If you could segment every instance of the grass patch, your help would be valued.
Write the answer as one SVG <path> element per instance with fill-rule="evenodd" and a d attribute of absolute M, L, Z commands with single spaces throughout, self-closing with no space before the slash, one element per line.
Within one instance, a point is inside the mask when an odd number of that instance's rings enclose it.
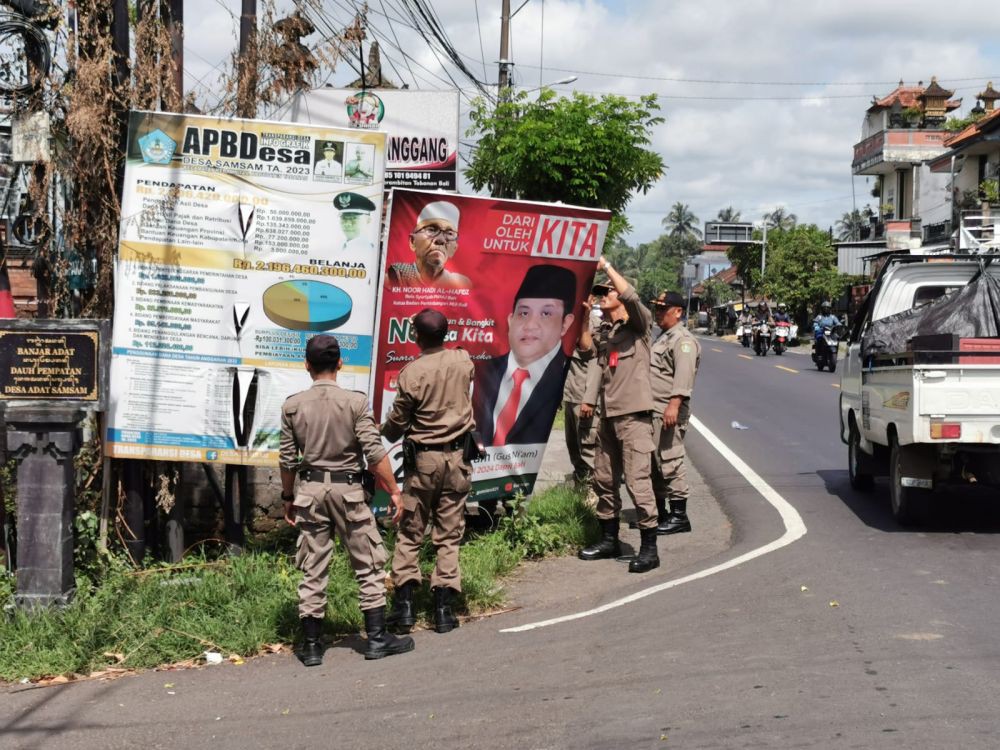
<path fill-rule="evenodd" d="M 560 406 L 556 413 L 553 424 L 552 429 L 565 431 L 565 416 L 564 405 L 560 405 Z"/>
<path fill-rule="evenodd" d="M 268 643 L 292 643 L 298 637 L 297 586 L 300 576 L 287 549 L 258 549 L 237 557 L 214 559 L 204 556 L 187 558 L 182 566 L 153 567 L 137 571 L 118 563 L 109 565 L 98 584 L 79 575 L 77 596 L 68 608 L 29 614 L 20 611 L 2 612 L 14 595 L 13 579 L 0 567 L 0 681 L 65 674 L 84 674 L 111 666 L 141 669 L 193 659 L 209 648 L 243 656 L 255 655 Z M 516 503 L 512 513 L 501 519 L 495 531 L 469 536 L 460 551 L 466 609 L 473 614 L 491 610 L 504 603 L 502 581 L 523 559 L 561 553 L 595 539 L 598 526 L 582 495 L 567 487 L 556 487 L 527 502 Z M 338 547 L 331 565 L 328 607 L 325 628 L 328 634 L 355 633 L 363 621 L 357 602 L 357 585 L 345 554 Z M 422 568 L 427 575 L 433 566 L 430 542 L 422 549 Z M 416 601 L 424 611 L 431 609 L 426 585 Z M 395 534 L 385 537 L 390 552 Z M 280 539 L 287 545 L 289 534 Z"/>

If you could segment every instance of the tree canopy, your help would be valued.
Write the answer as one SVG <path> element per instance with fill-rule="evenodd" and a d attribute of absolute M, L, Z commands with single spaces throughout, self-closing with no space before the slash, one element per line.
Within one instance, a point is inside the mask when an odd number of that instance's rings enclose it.
<path fill-rule="evenodd" d="M 837 296 L 843 289 L 844 281 L 838 272 L 836 251 L 831 245 L 829 234 L 814 225 L 802 225 L 786 231 L 778 231 L 768 236 L 767 265 L 762 288 L 770 299 L 786 303 L 799 320 L 807 319 L 810 313 L 822 300 Z"/>
<path fill-rule="evenodd" d="M 769 222 L 772 227 L 781 230 L 789 230 L 795 228 L 797 224 L 797 216 L 793 213 L 788 212 L 782 207 L 778 207 L 772 212 L 765 214 L 765 220 Z"/>
<path fill-rule="evenodd" d="M 660 109 L 654 94 L 632 101 L 620 96 L 608 95 L 597 98 L 576 91 L 571 97 L 561 97 L 545 88 L 534 100 L 525 92 L 496 103 L 480 99 L 473 104 L 468 135 L 478 139 L 465 174 L 475 190 L 487 190 L 496 197 L 563 202 L 576 205 L 609 209 L 613 215 L 609 239 L 630 228 L 623 213 L 635 192 L 647 192 L 666 170 L 662 157 L 651 148 L 651 129 L 665 120 L 655 114 Z"/>
<path fill-rule="evenodd" d="M 717 220 L 721 222 L 741 222 L 741 211 L 733 208 L 733 206 L 729 206 L 719 210 L 717 216 Z"/>
<path fill-rule="evenodd" d="M 677 202 L 671 208 L 670 212 L 661 221 L 663 227 L 668 230 L 670 236 L 687 236 L 701 238 L 702 232 L 698 225 L 700 221 L 687 204 Z"/>

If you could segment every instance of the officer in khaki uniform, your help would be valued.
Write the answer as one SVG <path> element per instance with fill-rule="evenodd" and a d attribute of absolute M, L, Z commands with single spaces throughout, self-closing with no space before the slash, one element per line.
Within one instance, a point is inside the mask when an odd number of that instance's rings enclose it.
<path fill-rule="evenodd" d="M 652 302 L 655 322 L 662 332 L 653 344 L 651 358 L 651 384 L 656 410 L 653 418 L 654 436 L 657 446 L 652 467 L 652 480 L 658 511 L 658 534 L 664 535 L 692 531 L 686 511 L 689 489 L 686 481 L 684 439 L 690 415 L 690 400 L 700 359 L 700 344 L 682 322 L 685 304 L 679 293 L 664 291 Z M 666 514 L 666 504 L 669 499 L 670 513 Z"/>
<path fill-rule="evenodd" d="M 577 347 L 585 358 L 597 357 L 602 371 L 602 410 L 594 475 L 594 486 L 598 497 L 597 515 L 602 528 L 602 540 L 580 551 L 580 560 L 595 560 L 620 556 L 619 532 L 621 501 L 619 479 L 624 472 L 625 482 L 636 508 L 641 543 L 639 553 L 629 562 L 629 571 L 639 573 L 658 568 L 656 505 L 650 475 L 654 446 L 651 413 L 654 407 L 650 383 L 650 340 L 651 313 L 641 304 L 634 287 L 602 257 L 598 262 L 598 270 L 605 270 L 613 287 L 594 288 L 601 294 L 600 304 L 603 317 L 596 340 L 585 325 Z"/>
<path fill-rule="evenodd" d="M 574 468 L 574 480 L 579 486 L 588 483 L 594 469 L 597 435 L 600 419 L 598 405 L 601 381 L 601 368 L 596 358 L 583 359 L 579 350 L 574 350 L 570 359 L 564 389 L 563 399 L 565 438 L 571 462 Z M 590 321 L 591 330 L 592 336 L 596 331 L 597 325 Z"/>
<path fill-rule="evenodd" d="M 299 587 L 299 614 L 303 624 L 304 642 L 301 658 L 306 667 L 322 664 L 323 651 L 320 636 L 327 600 L 328 566 L 334 546 L 332 532 L 341 537 L 360 587 L 359 599 L 368 637 L 365 659 L 375 659 L 412 650 L 414 645 L 411 637 L 400 638 L 388 633 L 385 626 L 385 550 L 361 482 L 365 463 L 390 493 L 397 521 L 401 514 L 402 498 L 364 393 L 344 390 L 335 380 L 342 363 L 337 338 L 322 334 L 310 339 L 306 347 L 306 367 L 313 380 L 312 388 L 289 397 L 283 404 L 279 459 L 285 520 L 299 529 L 296 563 L 304 575 Z M 296 473 L 300 480 L 294 493 Z"/>
<path fill-rule="evenodd" d="M 453 610 L 453 597 L 462 590 L 459 563 L 459 546 L 464 533 L 466 501 L 471 488 L 471 465 L 464 455 L 467 436 L 475 427 L 470 392 L 474 374 L 473 364 L 467 352 L 443 347 L 448 328 L 446 317 L 438 310 L 424 309 L 413 318 L 413 326 L 421 355 L 399 372 L 393 409 L 381 427 L 382 436 L 393 442 L 406 435 L 409 446 L 404 441 L 404 455 L 412 450 L 412 464 L 404 467 L 403 514 L 393 557 L 392 573 L 396 591 L 389 623 L 407 631 L 414 624 L 413 595 L 421 580 L 418 558 L 429 520 L 432 524 L 431 537 L 436 553 L 436 563 L 430 582 L 434 597 L 435 631 L 445 634 L 459 625 Z"/>

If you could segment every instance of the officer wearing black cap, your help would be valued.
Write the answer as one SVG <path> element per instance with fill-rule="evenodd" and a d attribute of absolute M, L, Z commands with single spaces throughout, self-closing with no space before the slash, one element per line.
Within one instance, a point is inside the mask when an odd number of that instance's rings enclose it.
<path fill-rule="evenodd" d="M 577 292 L 577 279 L 569 269 L 550 264 L 539 264 L 529 268 L 515 296 L 508 320 L 509 353 L 479 364 L 477 368 L 473 399 L 477 427 L 486 445 L 531 444 L 545 443 L 561 399 L 568 360 L 563 350 L 563 338 L 574 323 Z"/>
<path fill-rule="evenodd" d="M 656 409 L 653 420 L 655 449 L 651 475 L 658 513 L 657 534 L 664 535 L 692 531 L 687 512 L 689 489 L 686 481 L 684 439 L 690 415 L 690 400 L 700 359 L 700 344 L 682 322 L 685 308 L 685 299 L 677 292 L 665 291 L 652 301 L 654 320 L 662 332 L 653 344 L 651 352 L 651 385 Z"/>
<path fill-rule="evenodd" d="M 398 638 L 386 632 L 384 570 L 386 553 L 363 487 L 361 474 L 366 465 L 389 491 L 397 523 L 402 514 L 403 502 L 365 394 L 340 388 L 336 375 L 342 365 L 339 344 L 334 336 L 320 334 L 310 339 L 306 347 L 306 368 L 313 380 L 312 387 L 290 397 L 283 403 L 279 459 L 285 520 L 300 530 L 295 562 L 304 575 L 299 585 L 299 613 L 305 635 L 301 658 L 305 666 L 321 665 L 323 653 L 320 637 L 327 599 L 328 567 L 336 534 L 344 545 L 359 584 L 359 599 L 368 637 L 365 659 L 377 659 L 413 649 L 411 638 Z"/>
<path fill-rule="evenodd" d="M 367 231 L 371 221 L 371 217 L 376 208 L 375 204 L 368 198 L 360 194 L 352 192 L 344 192 L 339 194 L 334 198 L 333 203 L 339 214 L 340 224 L 345 240 L 342 248 L 342 252 L 370 254 L 374 251 L 374 242 L 369 236 Z"/>
<path fill-rule="evenodd" d="M 458 549 L 464 533 L 466 500 L 471 489 L 471 465 L 467 452 L 466 437 L 475 428 L 469 393 L 474 369 L 469 353 L 461 349 L 450 349 L 443 346 L 448 330 L 447 318 L 440 311 L 428 308 L 414 316 L 413 327 L 421 354 L 399 372 L 395 400 L 380 432 L 388 441 L 396 441 L 404 436 L 404 470 L 403 513 L 393 557 L 392 574 L 396 589 L 390 624 L 408 630 L 414 623 L 413 596 L 422 579 L 419 556 L 429 524 L 436 560 L 430 583 L 434 596 L 434 621 L 436 633 L 448 633 L 460 624 L 454 613 L 454 597 L 462 591 Z"/>
<path fill-rule="evenodd" d="M 342 178 L 343 170 L 342 164 L 338 157 L 342 157 L 343 144 L 336 142 L 328 141 L 323 144 L 323 159 L 319 160 L 315 163 L 313 172 L 314 176 L 328 179 L 334 181 L 338 181 Z"/>

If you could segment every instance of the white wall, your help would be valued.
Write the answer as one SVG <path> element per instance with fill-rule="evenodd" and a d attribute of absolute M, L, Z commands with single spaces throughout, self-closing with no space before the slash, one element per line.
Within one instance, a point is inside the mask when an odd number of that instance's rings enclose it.
<path fill-rule="evenodd" d="M 950 180 L 950 173 L 932 173 L 927 165 L 922 165 L 919 169 L 913 170 L 918 173 L 915 177 L 914 216 L 919 217 L 924 225 L 933 224 L 951 219 L 951 202 L 949 198 Z"/>

